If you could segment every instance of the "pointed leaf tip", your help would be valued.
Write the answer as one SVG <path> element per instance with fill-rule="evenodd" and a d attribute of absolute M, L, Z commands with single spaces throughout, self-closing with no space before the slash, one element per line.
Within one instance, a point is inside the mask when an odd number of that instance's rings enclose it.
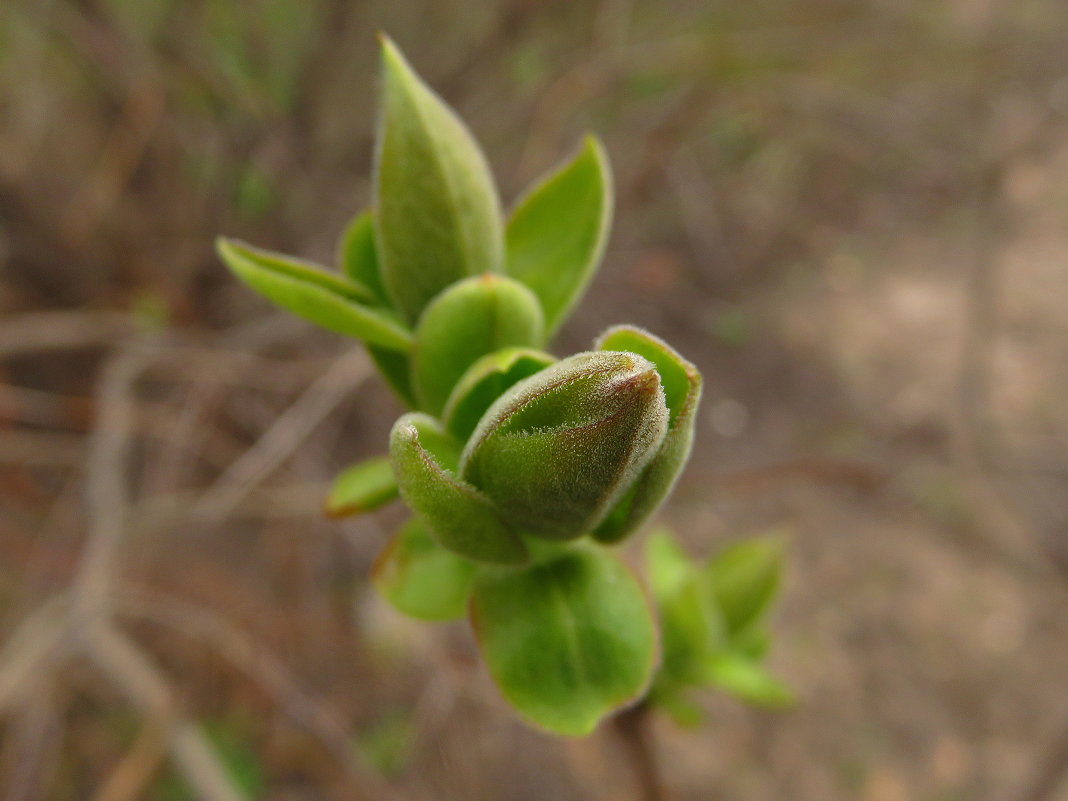
<path fill-rule="evenodd" d="M 696 414 L 702 388 L 702 377 L 695 367 L 664 341 L 644 330 L 633 326 L 617 326 L 605 332 L 595 343 L 595 347 L 604 350 L 636 353 L 654 363 L 663 383 L 669 418 L 668 432 L 660 449 L 630 490 L 613 509 L 594 533 L 595 538 L 607 544 L 619 542 L 635 531 L 654 514 L 669 495 L 692 450 Z"/>
<path fill-rule="evenodd" d="M 365 460 L 349 467 L 335 478 L 326 502 L 326 513 L 332 517 L 343 517 L 366 513 L 381 507 L 398 497 L 398 491 L 390 463 L 389 457 L 383 456 Z"/>
<path fill-rule="evenodd" d="M 452 109 L 420 79 L 393 43 L 385 37 L 382 41 L 385 99 L 375 158 L 376 230 L 383 283 L 392 300 L 412 324 L 429 301 L 443 289 L 463 277 L 501 269 L 503 258 L 503 229 L 498 196 L 488 164 L 473 136 Z"/>
<path fill-rule="evenodd" d="M 394 350 L 405 350 L 410 346 L 411 334 L 392 312 L 367 305 L 368 290 L 341 276 L 305 261 L 253 247 L 221 237 L 217 243 L 218 254 L 234 275 L 278 306 L 333 332 L 361 339 L 367 343 Z"/>
<path fill-rule="evenodd" d="M 550 335 L 561 325 L 580 298 L 596 271 L 604 251 L 611 223 L 613 196 L 611 173 L 606 152 L 596 136 L 588 135 L 575 155 L 529 189 L 516 205 L 508 221 L 506 232 L 506 271 L 530 287 L 539 298 L 545 311 L 547 331 Z"/>
<path fill-rule="evenodd" d="M 769 608 L 781 587 L 783 544 L 780 536 L 770 535 L 745 540 L 729 546 L 712 558 L 705 569 L 712 595 L 721 610 L 731 635 L 739 636 L 760 620 Z"/>

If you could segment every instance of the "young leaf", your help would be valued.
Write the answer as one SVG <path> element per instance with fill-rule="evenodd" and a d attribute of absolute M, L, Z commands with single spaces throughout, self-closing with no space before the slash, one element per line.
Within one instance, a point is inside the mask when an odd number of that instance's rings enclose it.
<path fill-rule="evenodd" d="M 217 252 L 236 276 L 277 305 L 333 332 L 361 339 L 368 343 L 395 350 L 407 350 L 411 340 L 411 334 L 390 311 L 365 305 L 370 296 L 369 290 L 341 277 L 316 268 L 307 263 L 221 238 L 217 242 Z"/>
<path fill-rule="evenodd" d="M 532 289 L 541 301 L 545 314 L 547 333 L 552 334 L 563 322 L 584 291 L 595 272 L 602 257 L 610 226 L 612 205 L 611 173 L 605 152 L 598 140 L 591 136 L 586 138 L 577 155 L 527 192 L 511 214 L 506 231 L 506 271 Z"/>
<path fill-rule="evenodd" d="M 570 548 L 560 557 L 524 569 L 483 571 L 476 579 L 471 602 L 471 616 L 483 657 L 503 696 L 529 721 L 554 733 L 575 736 L 589 735 L 602 717 L 639 697 L 650 681 L 657 658 L 656 631 L 644 593 L 630 570 L 606 552 Z"/>
<path fill-rule="evenodd" d="M 663 660 L 657 680 L 658 684 L 684 687 L 701 681 L 700 672 L 705 660 L 715 647 L 724 645 L 723 624 L 718 611 L 708 593 L 698 566 L 681 548 L 667 529 L 660 529 L 648 537 L 645 549 L 646 567 L 660 620 Z"/>
<path fill-rule="evenodd" d="M 503 235 L 499 202 L 490 170 L 475 140 L 452 110 L 421 81 L 392 42 L 383 37 L 384 112 L 378 138 L 375 165 L 376 232 L 382 280 L 394 306 L 413 324 L 424 306 L 445 287 L 466 276 L 501 270 L 503 258 Z"/>
<path fill-rule="evenodd" d="M 527 549 L 519 538 L 504 522 L 488 500 L 474 487 L 453 474 L 456 456 L 448 436 L 431 417 L 418 413 L 411 413 L 401 417 L 393 427 L 390 440 L 390 455 L 400 491 L 405 501 L 442 545 L 453 552 L 477 561 L 505 564 L 518 564 L 527 560 Z"/>
<path fill-rule="evenodd" d="M 673 683 L 660 681 L 662 676 L 658 675 L 649 694 L 649 700 L 655 707 L 668 715 L 681 728 L 695 728 L 703 722 L 704 716 L 703 710 L 687 698 L 687 688 Z"/>
<path fill-rule="evenodd" d="M 365 460 L 349 467 L 335 478 L 326 502 L 326 513 L 333 517 L 344 517 L 373 511 L 398 497 L 398 492 L 389 457 L 383 456 Z"/>
<path fill-rule="evenodd" d="M 419 321 L 411 354 L 413 387 L 421 407 L 434 415 L 439 415 L 456 383 L 471 364 L 481 357 L 504 347 L 540 345 L 543 337 L 543 318 L 537 299 L 525 286 L 505 276 L 486 273 L 459 282 L 447 288 L 426 307 Z"/>
<path fill-rule="evenodd" d="M 410 358 L 408 353 L 371 345 L 367 345 L 367 351 L 378 370 L 388 385 L 402 402 L 409 408 L 414 408 L 416 404 L 411 385 L 410 366 Z"/>
<path fill-rule="evenodd" d="M 788 686 L 770 674 L 760 664 L 732 652 L 728 651 L 718 653 L 708 658 L 704 666 L 704 683 L 721 687 L 737 697 L 751 704 L 773 708 L 781 708 L 793 704 L 793 695 Z"/>
<path fill-rule="evenodd" d="M 357 284 L 366 287 L 376 305 L 390 307 L 388 296 L 382 284 L 374 234 L 374 221 L 371 211 L 364 211 L 355 217 L 346 228 L 338 243 L 337 261 L 344 275 Z"/>
<path fill-rule="evenodd" d="M 696 367 L 660 338 L 643 329 L 634 326 L 620 325 L 607 329 L 594 344 L 596 350 L 632 352 L 642 356 L 655 364 L 661 377 L 672 425 L 681 416 L 693 413 L 701 388 L 701 377 Z"/>
<path fill-rule="evenodd" d="M 490 405 L 520 380 L 533 375 L 556 361 L 550 354 L 535 350 L 519 348 L 506 348 L 486 355 L 470 366 L 453 388 L 442 412 L 442 418 L 448 430 L 461 441 L 467 440 Z"/>
<path fill-rule="evenodd" d="M 377 558 L 372 571 L 373 582 L 381 594 L 399 611 L 421 620 L 442 621 L 461 617 L 465 612 L 476 565 L 439 545 L 420 522 L 413 518 L 398 531 Z"/>
<path fill-rule="evenodd" d="M 608 515 L 594 533 L 595 539 L 608 544 L 618 542 L 641 526 L 660 506 L 670 493 L 691 452 L 694 433 L 694 423 L 702 388 L 702 378 L 696 368 L 662 340 L 641 329 L 628 326 L 618 326 L 607 331 L 595 344 L 599 350 L 632 352 L 642 356 L 655 364 L 663 385 L 669 413 L 668 431 L 660 450 L 630 490 Z"/>
<path fill-rule="evenodd" d="M 780 585 L 782 561 L 782 541 L 777 535 L 746 540 L 726 548 L 711 560 L 704 570 L 713 599 L 722 612 L 730 634 L 736 637 L 761 618 L 771 603 Z"/>
<path fill-rule="evenodd" d="M 691 559 L 679 545 L 670 530 L 664 527 L 660 527 L 649 535 L 644 547 L 646 573 L 651 589 L 657 601 L 668 598 L 680 591 L 684 584 L 695 575 L 696 567 Z"/>

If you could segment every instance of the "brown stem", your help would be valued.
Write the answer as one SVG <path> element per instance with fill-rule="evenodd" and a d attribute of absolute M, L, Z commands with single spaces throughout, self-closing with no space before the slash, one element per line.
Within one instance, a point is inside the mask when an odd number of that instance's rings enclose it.
<path fill-rule="evenodd" d="M 662 784 L 659 766 L 650 728 L 651 708 L 646 701 L 642 701 L 617 715 L 612 720 L 612 724 L 626 755 L 627 761 L 632 765 L 641 801 L 668 801 Z"/>

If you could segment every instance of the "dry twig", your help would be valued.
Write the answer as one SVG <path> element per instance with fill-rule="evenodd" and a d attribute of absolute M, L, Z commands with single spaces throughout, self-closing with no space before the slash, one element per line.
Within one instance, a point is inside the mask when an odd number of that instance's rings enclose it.
<path fill-rule="evenodd" d="M 254 487 L 266 478 L 298 448 L 312 430 L 370 375 L 369 363 L 363 351 L 353 350 L 343 355 L 284 412 L 280 415 L 254 446 L 241 456 L 215 483 L 204 495 L 193 511 L 194 515 L 210 518 L 221 523 Z"/>

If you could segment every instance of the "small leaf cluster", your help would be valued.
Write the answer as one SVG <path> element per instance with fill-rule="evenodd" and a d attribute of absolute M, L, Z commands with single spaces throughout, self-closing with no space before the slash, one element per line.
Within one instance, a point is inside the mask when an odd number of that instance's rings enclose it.
<path fill-rule="evenodd" d="M 384 105 L 377 138 L 373 206 L 353 219 L 338 242 L 338 271 L 222 238 L 218 253 L 237 277 L 278 305 L 329 330 L 362 340 L 380 373 L 409 410 L 397 420 L 390 435 L 389 454 L 356 465 L 338 476 L 326 507 L 336 517 L 371 510 L 400 496 L 413 513 L 375 561 L 376 588 L 398 609 L 417 618 L 442 621 L 468 615 L 488 669 L 512 707 L 536 725 L 561 734 L 586 735 L 607 714 L 639 698 L 651 685 L 660 657 L 656 615 L 637 577 L 607 546 L 625 541 L 666 499 L 691 449 L 702 378 L 694 366 L 658 337 L 632 326 L 611 327 L 585 352 L 558 359 L 543 348 L 574 308 L 599 265 L 610 225 L 612 196 L 610 168 L 602 145 L 588 136 L 575 155 L 530 188 L 505 218 L 486 158 L 461 120 L 414 72 L 394 44 L 382 39 Z"/>
<path fill-rule="evenodd" d="M 651 534 L 645 544 L 646 570 L 659 613 L 663 650 L 662 663 L 651 691 L 651 699 L 682 724 L 700 722 L 700 709 L 690 701 L 690 690 L 713 686 L 755 705 L 776 708 L 792 704 L 791 690 L 761 665 L 771 642 L 766 619 L 782 583 L 782 537 L 775 533 L 732 544 L 704 562 L 689 558 L 668 529 L 659 529 Z"/>

